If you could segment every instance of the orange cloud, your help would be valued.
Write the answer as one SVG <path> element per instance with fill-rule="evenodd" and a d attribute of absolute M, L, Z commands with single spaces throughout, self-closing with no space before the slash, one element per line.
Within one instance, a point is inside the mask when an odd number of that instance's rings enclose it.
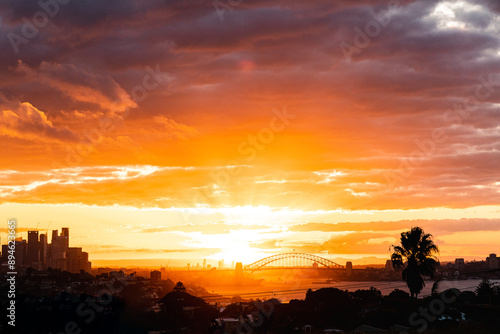
<path fill-rule="evenodd" d="M 66 127 L 62 126 L 57 127 L 50 121 L 45 113 L 32 105 L 28 102 L 24 102 L 8 101 L 0 95 L 0 110 L 1 114 L 0 123 L 0 136 L 21 139 L 31 141 L 49 143 L 55 144 L 66 141 L 75 141 L 77 136 Z"/>
<path fill-rule="evenodd" d="M 90 110 L 93 113 L 100 111 L 106 111 L 111 117 L 122 114 L 132 108 L 136 108 L 137 104 L 121 86 L 114 80 L 110 77 L 105 75 L 92 73 L 70 64 L 62 64 L 42 62 L 38 68 L 34 69 L 19 61 L 15 70 L 18 73 L 24 75 L 25 82 L 35 82 L 42 85 L 47 85 L 64 96 L 81 105 L 90 104 L 94 104 L 97 108 Z"/>

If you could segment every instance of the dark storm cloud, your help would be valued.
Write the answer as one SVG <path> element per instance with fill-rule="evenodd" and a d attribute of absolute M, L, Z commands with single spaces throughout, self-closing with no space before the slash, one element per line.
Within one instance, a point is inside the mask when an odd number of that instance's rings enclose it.
<path fill-rule="evenodd" d="M 150 1 L 141 2 L 130 0 L 112 0 L 103 2 L 98 0 L 74 1 L 75 0 L 55 1 L 48 0 L 36 1 L 27 0 L 23 1 L 9 0 L 5 0 L 0 3 L 0 8 L 4 13 L 4 19 L 8 22 L 21 22 L 23 17 L 32 17 L 37 11 L 44 10 L 49 13 L 57 12 L 57 20 L 61 22 L 67 22 L 73 25 L 94 25 L 106 19 L 113 19 L 130 17 L 134 14 L 138 14 L 145 9 L 149 8 Z"/>
<path fill-rule="evenodd" d="M 222 23 L 211 5 L 205 2 L 176 4 L 166 1 L 129 2 L 119 5 L 90 1 L 83 5 L 79 2 L 69 2 L 53 20 L 59 20 L 56 26 L 42 29 L 38 40 L 26 45 L 31 50 L 20 55 L 37 64 L 43 61 L 63 61 L 67 58 L 113 69 L 135 67 L 158 61 L 172 68 L 184 65 L 183 72 L 172 70 L 180 74 L 194 75 L 184 66 L 188 64 L 194 69 L 210 64 L 209 72 L 233 71 L 238 59 L 247 56 L 257 62 L 261 68 L 288 68 L 313 66 L 317 69 L 329 70 L 335 60 L 344 61 L 339 45 L 343 42 L 352 44 L 356 34 L 354 27 L 362 28 L 373 18 L 372 13 L 383 11 L 385 6 L 371 8 L 364 2 L 334 4 L 317 2 L 313 8 L 296 2 L 279 5 L 244 4 L 226 12 Z M 408 94 L 432 90 L 438 86 L 442 92 L 447 87 L 456 88 L 455 77 L 465 71 L 477 71 L 479 67 L 491 66 L 487 59 L 474 63 L 484 50 L 498 47 L 498 40 L 494 34 L 478 32 L 435 31 L 436 21 L 425 17 L 434 9 L 430 2 L 422 1 L 398 7 L 391 17 L 391 23 L 382 30 L 360 54 L 353 57 L 354 63 L 323 78 L 334 83 L 348 73 L 357 90 L 365 90 L 376 82 L 383 88 Z M 17 4 L 14 8 L 15 17 L 22 17 L 35 10 L 32 6 Z M 312 75 L 312 85 L 324 85 L 322 78 L 296 68 L 306 80 Z M 396 72 L 385 69 L 390 65 L 405 66 L 413 71 Z M 450 72 L 447 76 L 435 75 L 436 68 Z M 356 63 L 363 60 L 376 61 L 368 66 Z M 223 53 L 232 53 L 233 57 L 220 58 Z M 467 79 L 459 81 L 464 86 L 471 83 Z M 454 68 L 446 68 L 445 64 L 457 64 Z M 485 26 L 486 16 L 478 27 Z M 345 85 L 334 84 L 338 89 Z M 46 48 L 36 48 L 43 43 Z M 471 60 L 463 63 L 463 57 Z M 388 4 L 380 0 L 379 5 Z M 283 83 L 290 78 L 283 77 Z"/>

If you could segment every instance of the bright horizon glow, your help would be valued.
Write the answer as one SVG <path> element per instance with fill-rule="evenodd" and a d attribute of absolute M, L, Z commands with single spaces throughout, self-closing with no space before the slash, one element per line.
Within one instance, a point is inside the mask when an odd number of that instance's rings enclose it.
<path fill-rule="evenodd" d="M 91 260 L 110 261 L 124 259 L 166 259 L 188 263 L 200 262 L 204 257 L 215 262 L 223 259 L 227 265 L 233 261 L 247 264 L 276 253 L 290 252 L 295 248 L 297 252 L 314 253 L 330 259 L 354 260 L 354 264 L 371 263 L 384 263 L 388 256 L 388 246 L 396 242 L 401 231 L 409 228 L 417 221 L 421 225 L 434 225 L 436 230 L 425 228 L 435 236 L 436 243 L 441 247 L 441 258 L 446 261 L 462 256 L 469 260 L 480 260 L 495 249 L 496 232 L 488 232 L 489 237 L 479 242 L 484 232 L 463 230 L 468 224 L 458 224 L 463 219 L 479 219 L 496 221 L 500 206 L 483 206 L 463 209 L 433 208 L 406 210 L 363 210 L 359 211 L 339 210 L 288 210 L 284 208 L 259 207 L 186 209 L 182 208 L 157 208 L 141 209 L 116 205 L 107 207 L 70 204 L 1 204 L 0 212 L 20 212 L 17 225 L 24 230 L 35 228 L 38 222 L 40 231 L 44 234 L 49 222 L 37 218 L 40 214 L 55 217 L 51 221 L 50 230 L 70 226 L 71 246 L 82 247 L 90 253 Z M 321 226 L 316 230 L 300 230 L 306 224 L 349 223 L 355 224 L 343 231 L 323 231 Z M 347 247 L 350 242 L 358 243 L 359 254 L 351 254 Z M 366 236 L 366 241 L 353 239 L 359 232 Z M 330 245 L 330 240 L 337 239 L 346 245 Z M 303 239 L 316 245 L 304 247 Z M 59 217 L 73 216 L 71 223 Z M 372 224 L 371 230 L 366 231 L 365 223 Z M 6 235 L 2 229 L 0 236 L 5 241 Z M 454 225 L 453 221 L 457 222 L 457 230 L 450 230 Z M 479 237 L 471 244 L 471 235 Z M 22 231 L 21 236 L 27 239 L 27 233 Z M 376 250 L 376 253 L 369 254 L 368 249 Z M 384 222 L 387 226 L 377 226 Z M 192 219 L 187 223 L 186 218 Z"/>

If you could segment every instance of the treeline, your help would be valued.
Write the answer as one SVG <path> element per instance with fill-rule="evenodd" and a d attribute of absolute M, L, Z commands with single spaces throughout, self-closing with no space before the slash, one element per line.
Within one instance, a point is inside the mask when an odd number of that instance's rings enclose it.
<path fill-rule="evenodd" d="M 199 298 L 188 293 L 181 283 L 164 289 L 165 294 L 155 302 L 159 307 L 153 309 L 147 286 L 142 283 L 122 285 L 117 281 L 111 294 L 103 293 L 94 295 L 68 290 L 49 296 L 34 296 L 24 292 L 17 296 L 17 320 L 16 333 L 147 333 L 151 331 L 161 331 L 168 333 L 303 333 L 304 328 L 311 328 L 311 333 L 322 333 L 326 329 L 336 329 L 348 332 L 365 325 L 385 330 L 395 330 L 407 327 L 410 332 L 439 333 L 500 333 L 500 289 L 484 279 L 474 292 L 449 289 L 422 299 L 413 298 L 405 291 L 395 290 L 384 297 L 378 289 L 350 291 L 333 288 L 324 288 L 314 291 L 309 289 L 304 300 L 293 300 L 285 305 L 274 299 L 267 301 L 249 301 L 234 303 L 224 308 L 209 304 Z M 232 324 L 223 321 L 231 318 Z M 5 306 L 3 299 L 1 307 Z"/>

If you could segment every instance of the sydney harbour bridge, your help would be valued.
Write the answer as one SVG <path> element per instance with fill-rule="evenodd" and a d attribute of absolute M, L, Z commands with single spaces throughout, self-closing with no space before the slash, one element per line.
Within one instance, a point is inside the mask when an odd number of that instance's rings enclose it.
<path fill-rule="evenodd" d="M 318 269 L 323 268 L 335 270 L 344 269 L 344 266 L 325 258 L 316 255 L 303 253 L 281 253 L 283 254 L 278 254 L 267 257 L 247 265 L 242 268 L 243 270 L 252 272 L 260 270 L 279 269 L 291 269 L 295 268 L 300 269 Z"/>

